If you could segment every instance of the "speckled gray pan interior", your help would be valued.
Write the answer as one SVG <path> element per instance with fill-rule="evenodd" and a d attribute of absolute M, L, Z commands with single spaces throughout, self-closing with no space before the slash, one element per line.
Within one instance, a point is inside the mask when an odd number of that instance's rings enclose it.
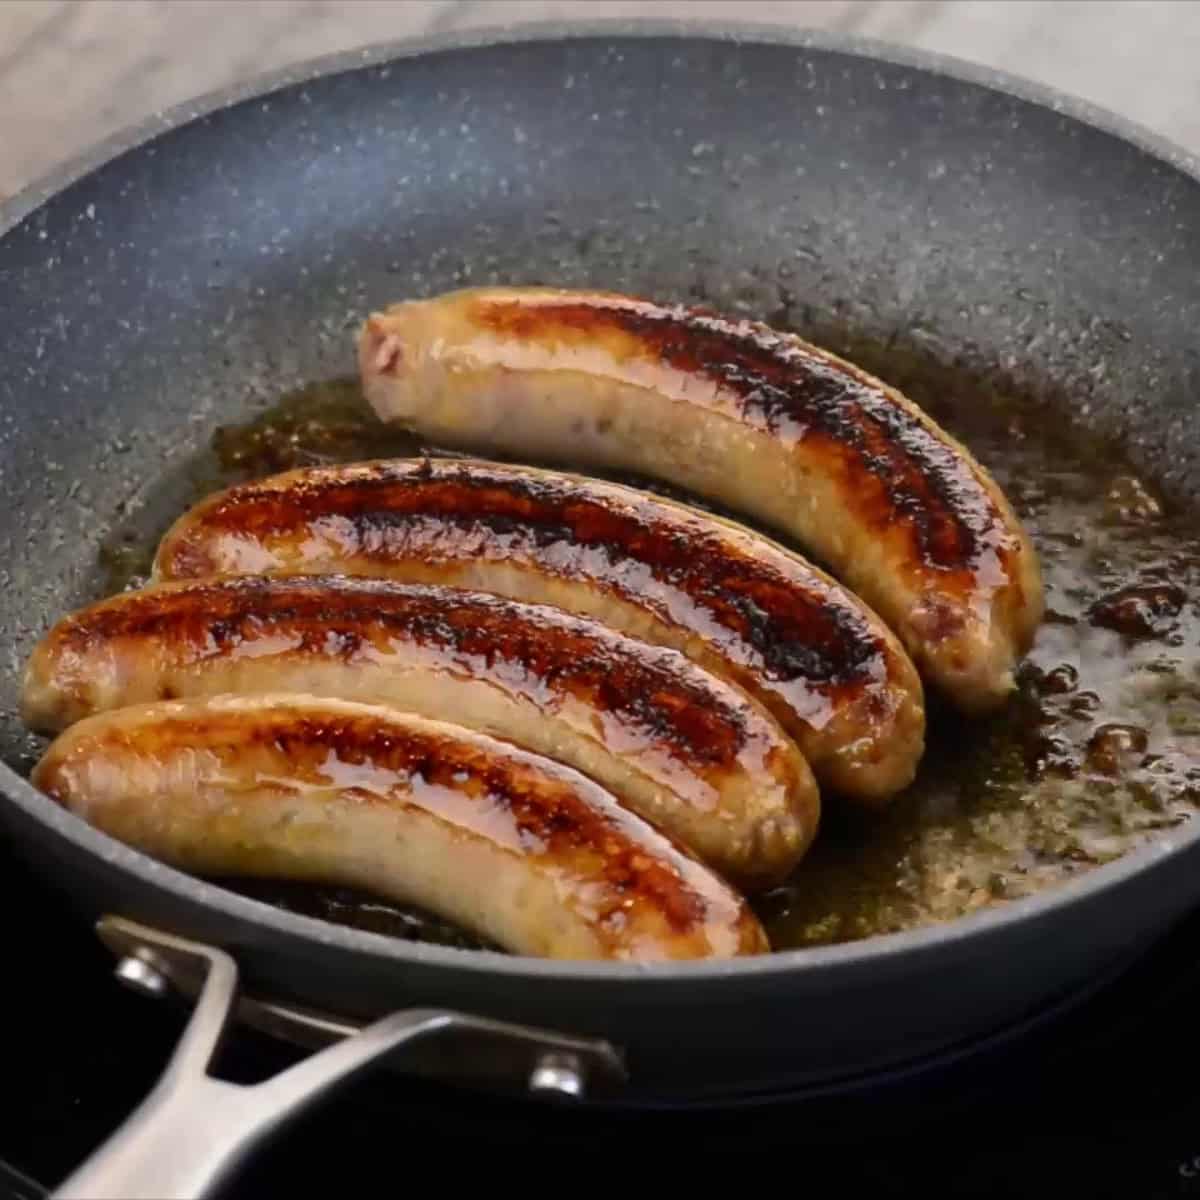
<path fill-rule="evenodd" d="M 942 929 L 751 962 L 648 970 L 551 964 L 398 943 L 288 915 L 160 868 L 59 814 L 18 779 L 32 753 L 13 710 L 19 672 L 33 640 L 56 616 L 98 592 L 97 545 L 115 523 L 162 511 L 164 485 L 224 421 L 243 419 L 288 386 L 353 370 L 351 333 L 370 306 L 468 283 L 529 282 L 619 288 L 789 318 L 815 333 L 846 330 L 1001 372 L 1046 398 L 1048 417 L 1121 432 L 1146 470 L 1181 497 L 1200 491 L 1196 396 L 1200 381 L 1200 186 L 1189 163 L 1123 123 L 1007 80 L 873 46 L 760 31 L 616 26 L 564 35 L 555 28 L 403 46 L 317 64 L 151 123 L 0 209 L 0 737 L 7 829 L 89 912 L 116 909 L 233 946 L 253 984 L 361 1014 L 417 1000 L 611 1036 L 629 1049 L 638 1097 L 750 1093 L 892 1063 L 993 1030 L 1097 976 L 1200 897 L 1196 836 L 1100 870 L 1062 890 Z"/>

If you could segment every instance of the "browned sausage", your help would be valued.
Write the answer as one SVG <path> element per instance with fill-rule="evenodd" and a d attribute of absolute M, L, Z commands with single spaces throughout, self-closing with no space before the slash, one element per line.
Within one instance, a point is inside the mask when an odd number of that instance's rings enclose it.
<path fill-rule="evenodd" d="M 680 650 L 703 667 L 739 685 L 769 708 L 800 747 L 819 780 L 862 802 L 880 804 L 911 782 L 925 746 L 922 684 L 911 661 L 887 626 L 841 585 L 771 540 L 692 508 L 635 489 L 557 472 L 483 462 L 433 458 L 311 468 L 243 484 L 204 500 L 177 521 L 160 544 L 154 575 L 164 579 L 265 572 L 336 572 L 453 584 L 549 604 L 585 615 L 638 638 Z"/>
<path fill-rule="evenodd" d="M 768 950 L 762 927 L 728 885 L 578 772 L 482 734 L 377 706 L 294 695 L 264 695 L 138 704 L 86 718 L 59 736 L 34 770 L 33 785 L 109 835 L 178 868 L 201 875 L 257 876 L 352 886 L 437 914 L 514 953 L 553 958 L 653 961 L 746 955 Z"/>
<path fill-rule="evenodd" d="M 768 713 L 739 690 L 672 650 L 646 644 L 561 610 L 453 588 L 330 576 L 229 578 L 159 585 L 109 598 L 61 620 L 36 646 L 27 666 L 22 699 L 24 720 L 35 731 L 54 732 L 93 713 L 138 702 L 228 693 L 294 692 L 381 703 L 472 728 L 566 763 L 595 779 L 714 868 L 748 888 L 772 885 L 792 871 L 810 845 L 818 825 L 819 799 L 815 780 L 797 748 Z"/>
<path fill-rule="evenodd" d="M 757 323 L 610 293 L 532 288 L 479 288 L 398 304 L 367 319 L 358 346 L 365 392 L 377 413 L 442 445 L 512 457 L 629 470 L 668 481 L 782 530 L 808 549 L 893 626 L 924 675 L 970 712 L 993 708 L 1012 692 L 1015 664 L 1030 646 L 1044 608 L 1040 572 L 1032 544 L 989 472 L 910 400 L 851 364 L 815 346 Z"/>

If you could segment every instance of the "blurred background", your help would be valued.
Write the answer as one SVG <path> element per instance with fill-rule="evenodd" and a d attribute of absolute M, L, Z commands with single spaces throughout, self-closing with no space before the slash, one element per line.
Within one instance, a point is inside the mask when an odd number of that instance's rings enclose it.
<path fill-rule="evenodd" d="M 214 88 L 312 56 L 407 36 L 536 21 L 634 17 L 742 20 L 856 33 L 966 58 L 1050 84 L 1118 112 L 1200 154 L 1200 3 L 1188 0 L 490 0 L 0 0 L 0 195 L 11 194 L 97 139 L 156 111 Z"/>

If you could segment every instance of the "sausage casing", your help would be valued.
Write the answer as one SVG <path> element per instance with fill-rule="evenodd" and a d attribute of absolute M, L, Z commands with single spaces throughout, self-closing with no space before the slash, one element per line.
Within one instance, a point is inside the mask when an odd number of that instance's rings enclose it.
<path fill-rule="evenodd" d="M 879 805 L 911 782 L 924 750 L 925 717 L 922 682 L 901 644 L 880 618 L 836 581 L 770 539 L 699 510 L 634 488 L 559 472 L 478 461 L 415 459 L 308 468 L 241 484 L 205 499 L 176 521 L 159 545 L 153 571 L 160 580 L 255 573 L 334 572 L 450 584 L 553 605 L 594 619 L 639 639 L 678 649 L 706 669 L 737 684 L 769 709 L 799 746 L 819 780 L 847 798 Z"/>
<path fill-rule="evenodd" d="M 397 304 L 367 319 L 359 340 L 359 364 L 366 395 L 377 413 L 442 445 L 505 456 L 633 471 L 668 481 L 789 534 L 857 593 L 894 628 L 923 674 L 968 712 L 992 709 L 1013 691 L 1015 664 L 1030 646 L 1044 609 L 1040 571 L 1031 542 L 994 480 L 969 452 L 906 397 L 836 355 L 758 323 L 609 293 L 541 288 L 477 288 Z"/>
<path fill-rule="evenodd" d="M 722 957 L 765 952 L 768 947 L 761 926 L 730 886 L 594 783 L 572 770 L 482 734 L 378 706 L 293 695 L 154 702 L 101 713 L 75 724 L 53 742 L 33 772 L 34 785 L 103 832 L 173 866 L 196 874 L 253 876 L 352 886 L 434 913 L 513 953 L 540 957 L 646 961 Z"/>
<path fill-rule="evenodd" d="M 305 693 L 388 705 L 479 730 L 575 767 L 615 793 L 633 809 L 747 888 L 777 883 L 797 865 L 816 834 L 819 812 L 818 788 L 805 760 L 772 717 L 744 693 L 670 649 L 644 643 L 558 609 L 456 588 L 332 576 L 234 577 L 161 584 L 111 597 L 61 619 L 37 645 L 27 665 L 22 699 L 24 720 L 31 729 L 52 733 L 95 712 L 158 699 L 272 692 Z"/>

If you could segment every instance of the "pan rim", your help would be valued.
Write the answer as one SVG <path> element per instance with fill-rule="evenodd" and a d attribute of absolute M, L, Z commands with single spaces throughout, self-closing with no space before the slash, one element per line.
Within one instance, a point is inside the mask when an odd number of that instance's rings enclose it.
<path fill-rule="evenodd" d="M 1147 126 L 1099 104 L 1015 73 L 988 67 L 948 53 L 920 49 L 862 35 L 802 28 L 769 23 L 704 19 L 614 18 L 575 22 L 553 20 L 479 27 L 469 30 L 386 40 L 314 57 L 255 74 L 239 82 L 205 91 L 119 128 L 43 172 L 7 197 L 0 195 L 0 238 L 4 237 L 33 212 L 66 189 L 116 159 L 182 127 L 297 84 L 445 53 L 511 46 L 624 38 L 666 41 L 708 41 L 811 49 L 912 68 L 1008 95 L 1122 140 L 1200 183 L 1200 156 Z"/>
<path fill-rule="evenodd" d="M 1200 842 L 1200 821 L 1176 838 L 1167 836 L 1049 889 L 947 922 L 834 945 L 779 951 L 754 957 L 645 964 L 556 960 L 406 941 L 288 912 L 176 869 L 112 838 L 51 801 L 15 771 L 0 762 L 0 796 L 69 844 L 183 903 L 282 938 L 341 950 L 399 967 L 422 966 L 519 980 L 689 982 L 695 980 L 730 981 L 806 973 L 852 972 L 943 953 L 963 941 L 984 942 L 1140 878 L 1160 860 L 1177 856 Z M 1200 159 L 1169 139 L 1120 114 L 1043 84 L 953 56 L 860 36 L 759 23 L 704 20 L 610 19 L 584 22 L 543 21 L 391 40 L 303 60 L 196 96 L 118 130 L 48 171 L 0 204 L 0 240 L 36 210 L 100 168 L 180 128 L 304 82 L 451 53 L 526 45 L 638 39 L 663 42 L 705 42 L 793 47 L 901 66 L 1007 95 L 1122 141 L 1200 184 Z"/>

